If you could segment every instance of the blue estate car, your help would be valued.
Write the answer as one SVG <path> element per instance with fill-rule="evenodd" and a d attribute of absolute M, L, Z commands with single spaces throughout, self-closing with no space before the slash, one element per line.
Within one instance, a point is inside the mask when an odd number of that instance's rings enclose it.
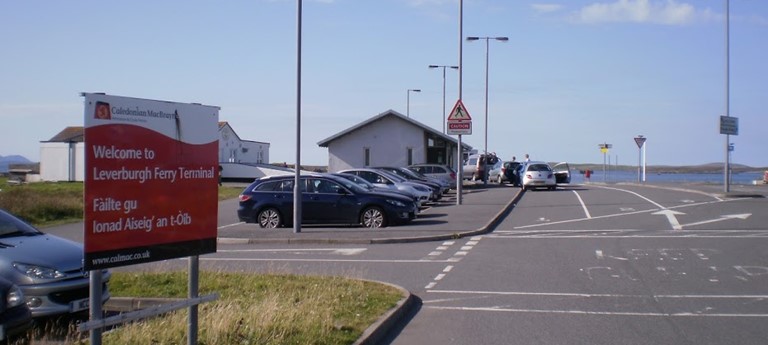
<path fill-rule="evenodd" d="M 301 176 L 299 186 L 302 193 L 302 224 L 358 224 L 370 228 L 386 227 L 391 224 L 407 223 L 416 217 L 417 207 L 413 199 L 392 193 L 382 193 L 370 191 L 344 178 L 326 174 Z M 266 177 L 258 179 L 245 188 L 239 197 L 238 218 L 247 223 L 258 223 L 261 228 L 275 228 L 285 226 L 292 226 L 294 175 L 283 175 Z"/>

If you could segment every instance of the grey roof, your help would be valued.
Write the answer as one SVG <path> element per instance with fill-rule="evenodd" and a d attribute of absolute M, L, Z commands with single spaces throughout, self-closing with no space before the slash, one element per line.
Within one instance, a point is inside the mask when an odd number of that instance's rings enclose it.
<path fill-rule="evenodd" d="M 422 128 L 423 130 L 436 136 L 458 145 L 458 140 L 413 119 L 395 111 L 390 109 L 344 130 L 318 142 L 318 146 L 323 147 L 327 147 L 333 141 L 370 124 L 386 117 L 396 117 L 415 126 Z M 462 146 L 466 149 L 472 149 L 472 146 L 462 142 Z"/>

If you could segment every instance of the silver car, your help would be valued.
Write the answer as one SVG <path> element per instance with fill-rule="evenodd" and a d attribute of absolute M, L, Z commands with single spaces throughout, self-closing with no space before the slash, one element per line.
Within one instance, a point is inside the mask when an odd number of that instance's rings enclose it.
<path fill-rule="evenodd" d="M 451 187 L 455 187 L 457 175 L 455 171 L 450 167 L 445 165 L 435 164 L 415 164 L 408 167 L 413 170 L 426 176 L 437 179 L 443 181 Z"/>
<path fill-rule="evenodd" d="M 432 195 L 432 191 L 429 187 L 416 183 L 406 181 L 404 178 L 398 176 L 381 170 L 375 169 L 362 168 L 360 169 L 351 169 L 339 171 L 339 173 L 346 173 L 359 176 L 371 183 L 377 186 L 386 188 L 395 189 L 409 193 L 417 198 L 419 207 L 423 206 L 423 204 L 429 202 Z"/>
<path fill-rule="evenodd" d="M 87 311 L 89 307 L 89 272 L 84 270 L 83 259 L 83 246 L 79 243 L 41 232 L 35 228 L 0 208 L 0 275 L 18 286 L 22 291 L 33 317 L 38 317 Z M 106 286 L 111 274 L 105 269 L 102 273 L 102 301 L 106 302 L 110 296 Z"/>

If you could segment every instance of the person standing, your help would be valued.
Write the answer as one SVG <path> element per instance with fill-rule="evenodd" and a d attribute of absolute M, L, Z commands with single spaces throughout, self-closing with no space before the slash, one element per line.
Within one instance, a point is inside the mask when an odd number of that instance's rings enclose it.
<path fill-rule="evenodd" d="M 525 160 L 523 161 L 527 162 L 525 163 L 530 162 L 529 154 L 526 153 L 525 156 Z"/>

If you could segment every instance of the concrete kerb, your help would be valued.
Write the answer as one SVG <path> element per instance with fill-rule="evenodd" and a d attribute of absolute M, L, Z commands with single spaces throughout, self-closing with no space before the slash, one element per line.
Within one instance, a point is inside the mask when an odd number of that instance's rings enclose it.
<path fill-rule="evenodd" d="M 403 297 L 397 304 L 366 329 L 363 333 L 352 345 L 368 345 L 380 343 L 399 322 L 408 314 L 410 310 L 416 306 L 417 298 L 407 290 L 400 286 L 384 282 L 365 280 L 384 285 L 390 286 L 400 291 Z"/>
<path fill-rule="evenodd" d="M 404 243 L 424 242 L 457 239 L 485 234 L 500 220 L 503 215 L 510 211 L 513 206 L 517 203 L 524 192 L 520 189 L 512 199 L 482 227 L 471 231 L 437 235 L 409 237 L 384 238 L 362 239 L 336 238 L 274 238 L 270 239 L 218 238 L 216 243 L 223 244 L 381 244 Z"/>

